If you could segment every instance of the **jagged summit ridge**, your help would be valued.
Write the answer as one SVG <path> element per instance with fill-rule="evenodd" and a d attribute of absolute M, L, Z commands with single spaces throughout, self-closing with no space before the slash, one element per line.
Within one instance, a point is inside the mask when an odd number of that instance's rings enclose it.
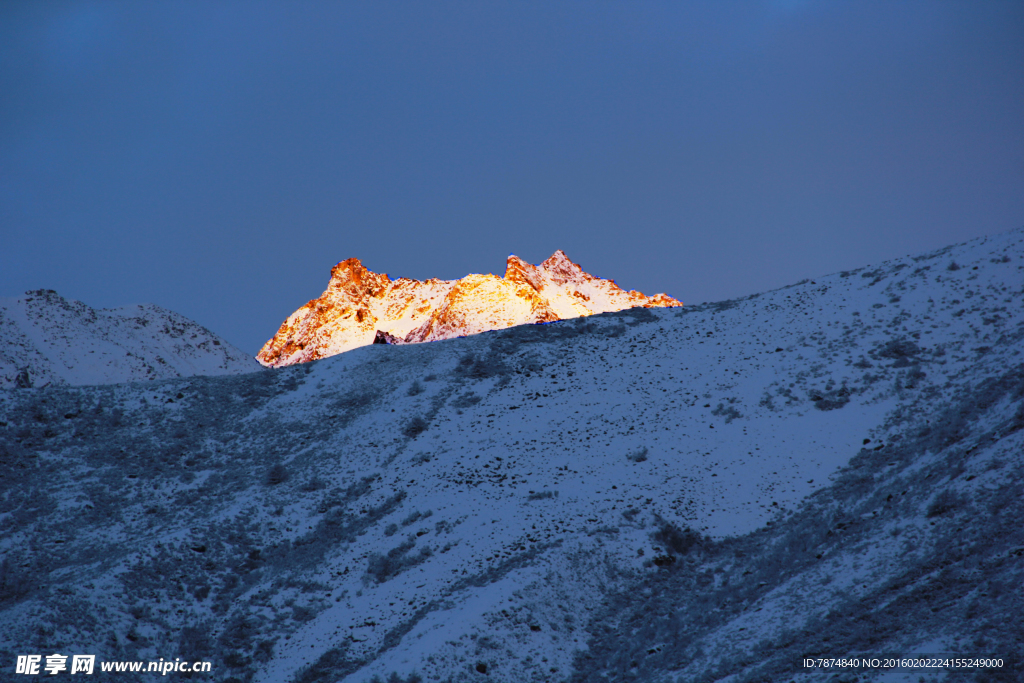
<path fill-rule="evenodd" d="M 371 272 L 356 257 L 340 262 L 332 270 L 329 285 L 320 297 L 309 302 L 289 316 L 256 357 L 265 366 L 283 366 L 319 359 L 373 343 L 416 343 L 462 336 L 524 324 L 554 321 L 638 307 L 681 307 L 681 302 L 663 293 L 649 297 L 640 292 L 622 290 L 615 282 L 589 275 L 560 249 L 539 265 L 532 265 L 512 254 L 507 258 L 505 276 L 471 274 L 458 280 L 429 279 L 424 281 L 401 278 L 392 281 L 388 275 Z"/>

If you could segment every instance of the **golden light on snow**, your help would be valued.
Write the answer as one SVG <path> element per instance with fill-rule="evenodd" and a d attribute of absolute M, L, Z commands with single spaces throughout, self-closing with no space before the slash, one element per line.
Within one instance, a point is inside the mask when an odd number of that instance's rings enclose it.
<path fill-rule="evenodd" d="M 319 359 L 373 343 L 379 330 L 396 343 L 417 343 L 451 338 L 519 325 L 562 320 L 637 307 L 675 307 L 683 304 L 665 293 L 649 297 L 640 292 L 623 290 L 613 281 L 589 275 L 560 250 L 539 265 L 531 265 L 514 255 L 508 256 L 505 276 L 471 274 L 458 280 L 414 280 L 403 278 L 392 281 L 388 275 L 371 272 L 355 257 L 336 264 L 324 294 L 292 313 L 256 357 L 264 365 L 277 367 Z"/>

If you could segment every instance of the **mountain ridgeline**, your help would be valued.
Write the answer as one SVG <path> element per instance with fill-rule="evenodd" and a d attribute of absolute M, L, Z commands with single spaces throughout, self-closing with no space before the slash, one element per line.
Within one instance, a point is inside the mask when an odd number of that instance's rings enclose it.
<path fill-rule="evenodd" d="M 368 344 L 333 357 L 259 372 L 77 387 L 57 384 L 0 391 L 0 649 L 0 666 L 13 667 L 18 654 L 95 654 L 100 661 L 210 660 L 214 669 L 194 679 L 213 682 L 310 683 L 426 681 L 592 682 L 621 681 L 1019 681 L 1024 652 L 1024 330 L 1024 231 L 1018 230 L 730 301 L 682 307 L 631 308 L 424 344 Z M 960 670 L 804 667 L 807 657 L 895 657 L 934 653 L 999 659 L 1001 667 Z M 433 317 L 453 289 L 438 288 L 421 319 L 402 312 L 394 337 L 445 327 Z M 397 284 L 361 270 L 365 302 Z M 542 297 L 558 318 L 577 297 Z M 309 343 L 275 358 L 306 360 Z M 122 673 L 118 681 L 151 680 L 153 675 Z M 518 310 L 543 311 L 538 299 Z"/>
<path fill-rule="evenodd" d="M 0 298 L 0 389 L 31 386 L 105 384 L 197 375 L 216 375 L 254 372 L 260 367 L 251 357 L 203 327 L 179 314 L 151 304 L 108 309 L 95 309 L 79 301 L 65 299 L 54 290 L 32 290 L 19 297 Z"/>
<path fill-rule="evenodd" d="M 256 358 L 266 366 L 277 367 L 315 360 L 374 343 L 415 343 L 452 338 L 525 324 L 556 321 L 635 307 L 675 307 L 683 304 L 663 293 L 650 297 L 636 291 L 624 291 L 613 282 L 587 274 L 560 250 L 536 267 L 511 254 L 507 260 L 505 277 L 472 274 L 458 280 L 414 280 L 403 278 L 393 281 L 386 275 L 367 270 L 358 259 L 349 259 L 334 266 L 326 292 L 294 312 L 260 351 Z"/>

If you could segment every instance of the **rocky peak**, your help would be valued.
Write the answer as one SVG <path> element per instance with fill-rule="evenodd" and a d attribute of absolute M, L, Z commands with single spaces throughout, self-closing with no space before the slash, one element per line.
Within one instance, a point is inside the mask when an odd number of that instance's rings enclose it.
<path fill-rule="evenodd" d="M 510 254 L 507 259 L 505 276 L 504 279 L 510 282 L 516 282 L 526 284 L 538 292 L 543 288 L 543 277 L 537 267 L 524 261 L 514 254 Z"/>
<path fill-rule="evenodd" d="M 375 273 L 366 268 L 358 258 L 349 258 L 333 267 L 331 271 L 331 278 L 328 290 L 345 291 L 350 295 L 357 298 L 361 296 L 381 296 L 387 288 L 391 281 L 388 275 Z"/>
<path fill-rule="evenodd" d="M 579 265 L 570 260 L 566 254 L 561 250 L 557 250 L 554 254 L 540 264 L 540 268 L 544 270 L 555 283 L 562 284 L 581 277 L 582 276 L 592 277 L 585 273 Z"/>
<path fill-rule="evenodd" d="M 504 278 L 491 275 L 469 275 L 457 281 L 400 279 L 393 281 L 385 274 L 373 273 L 354 257 L 338 263 L 332 270 L 327 291 L 290 315 L 256 357 L 264 365 L 279 366 L 315 360 L 374 343 L 416 343 L 462 336 L 524 324 L 553 321 L 641 306 L 648 307 L 679 306 L 683 304 L 663 293 L 650 298 L 637 291 L 623 291 L 612 281 L 591 276 L 559 250 L 537 267 L 509 254 Z"/>

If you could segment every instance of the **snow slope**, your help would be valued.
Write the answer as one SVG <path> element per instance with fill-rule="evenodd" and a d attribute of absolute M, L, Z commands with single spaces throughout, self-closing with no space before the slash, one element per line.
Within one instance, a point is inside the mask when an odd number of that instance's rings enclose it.
<path fill-rule="evenodd" d="M 76 385 L 102 384 L 198 375 L 216 375 L 254 371 L 260 368 L 254 359 L 187 318 L 154 305 L 141 305 L 110 309 L 94 309 L 81 302 L 65 299 L 52 290 L 35 290 L 15 298 L 0 298 L 0 388 L 10 388 L 29 381 L 37 387 L 52 383 Z"/>
<path fill-rule="evenodd" d="M 278 367 L 324 358 L 385 339 L 390 343 L 416 343 L 446 339 L 525 324 L 554 321 L 635 307 L 677 307 L 682 303 L 662 293 L 649 298 L 638 291 L 624 291 L 612 281 L 598 278 L 586 273 L 560 250 L 536 267 L 511 254 L 507 259 L 505 277 L 474 274 L 452 281 L 433 279 L 420 281 L 403 278 L 393 281 L 385 274 L 372 273 L 355 258 L 338 263 L 333 269 L 327 291 L 291 314 L 256 356 L 265 366 Z"/>
<path fill-rule="evenodd" d="M 0 394 L 0 453 L 5 470 L 0 507 L 0 660 L 27 652 L 95 652 L 102 659 L 211 659 L 214 680 L 325 682 L 383 679 L 542 681 L 834 680 L 837 671 L 803 668 L 803 657 L 951 652 L 1021 661 L 1024 483 L 1024 232 L 1020 230 L 732 301 L 675 309 L 636 309 L 420 345 L 377 345 L 274 372 L 86 388 L 51 387 Z M 916 680 L 940 671 L 856 671 L 862 680 Z M 1019 680 L 1020 670 L 956 672 L 947 680 Z"/>

